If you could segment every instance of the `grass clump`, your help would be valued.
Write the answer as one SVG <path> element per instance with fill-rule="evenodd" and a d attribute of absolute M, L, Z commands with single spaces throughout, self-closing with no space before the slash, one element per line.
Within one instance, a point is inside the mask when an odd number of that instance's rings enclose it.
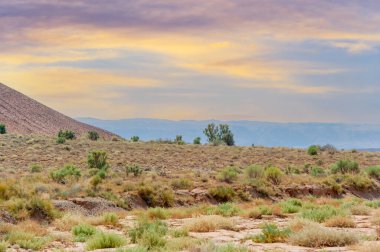
<path fill-rule="evenodd" d="M 367 206 L 373 208 L 379 208 L 380 206 L 380 200 L 371 200 L 373 201 L 368 201 L 364 204 Z"/>
<path fill-rule="evenodd" d="M 168 218 L 169 216 L 169 214 L 167 210 L 163 208 L 159 207 L 155 207 L 157 208 L 149 208 L 146 213 L 149 219 L 155 219 L 164 220 Z"/>
<path fill-rule="evenodd" d="M 108 169 L 107 158 L 107 154 L 105 151 L 99 150 L 94 150 L 89 152 L 87 160 L 88 166 L 90 168 L 94 168 L 103 170 L 107 170 Z"/>
<path fill-rule="evenodd" d="M 334 216 L 326 221 L 325 224 L 326 227 L 331 227 L 348 228 L 355 228 L 356 226 L 356 225 L 352 218 L 351 218 L 344 216 Z"/>
<path fill-rule="evenodd" d="M 139 165 L 135 164 L 131 165 L 129 165 L 125 167 L 125 171 L 127 176 L 129 176 L 130 173 L 134 175 L 136 177 L 137 177 L 141 175 L 143 171 L 141 167 Z"/>
<path fill-rule="evenodd" d="M 149 221 L 146 219 L 140 219 L 135 227 L 129 231 L 129 236 L 133 243 L 137 243 L 142 246 L 147 248 L 149 250 L 155 248 L 163 248 L 166 244 L 166 239 L 163 237 L 168 233 L 168 229 L 167 224 L 159 220 Z"/>
<path fill-rule="evenodd" d="M 240 212 L 241 211 L 238 206 L 233 203 L 227 202 L 225 203 L 220 204 L 215 208 L 213 208 L 209 210 L 210 215 L 211 214 L 220 215 L 225 217 L 229 217 L 238 215 Z"/>
<path fill-rule="evenodd" d="M 9 243 L 7 241 L 1 240 L 0 243 L 0 252 L 6 252 L 7 248 L 9 247 Z"/>
<path fill-rule="evenodd" d="M 37 164 L 33 164 L 30 168 L 30 172 L 33 173 L 38 173 L 42 171 L 43 169 L 41 165 Z"/>
<path fill-rule="evenodd" d="M 331 171 L 333 174 L 340 173 L 344 174 L 349 173 L 358 173 L 359 171 L 359 167 L 358 163 L 353 161 L 347 160 L 339 160 L 331 167 Z"/>
<path fill-rule="evenodd" d="M 174 204 L 174 194 L 172 189 L 170 188 L 164 187 L 161 185 L 156 185 L 155 187 L 149 186 L 140 186 L 138 189 L 138 193 L 140 197 L 144 200 L 149 207 L 172 207 Z"/>
<path fill-rule="evenodd" d="M 281 212 L 285 214 L 288 213 L 298 213 L 302 208 L 302 202 L 298 199 L 289 199 L 285 201 L 280 203 L 281 211 Z"/>
<path fill-rule="evenodd" d="M 114 233 L 108 232 L 99 232 L 94 235 L 88 240 L 87 239 L 86 248 L 88 250 L 92 250 L 110 248 L 117 248 L 122 246 L 126 244 L 126 239 L 122 236 Z"/>
<path fill-rule="evenodd" d="M 218 178 L 219 180 L 227 183 L 231 183 L 237 179 L 239 173 L 237 169 L 238 168 L 232 167 L 224 167 L 219 173 Z"/>
<path fill-rule="evenodd" d="M 94 131 L 90 131 L 87 133 L 87 137 L 89 140 L 96 141 L 99 139 L 99 135 L 98 132 Z"/>
<path fill-rule="evenodd" d="M 256 165 L 250 165 L 245 169 L 245 173 L 248 178 L 253 179 L 259 179 L 264 177 L 264 173 L 265 171 L 263 167 Z"/>
<path fill-rule="evenodd" d="M 208 216 L 204 216 L 190 220 L 186 225 L 186 227 L 189 231 L 194 232 L 201 232 L 199 233 L 211 232 L 220 229 L 233 230 L 235 225 L 235 223 L 230 219 L 220 216 L 214 215 L 210 215 Z"/>
<path fill-rule="evenodd" d="M 74 226 L 72 229 L 72 233 L 74 236 L 74 240 L 77 242 L 84 242 L 86 241 L 96 233 L 96 231 L 95 227 L 92 226 L 87 224 L 79 224 L 81 225 Z"/>
<path fill-rule="evenodd" d="M 209 193 L 213 198 L 219 202 L 225 202 L 232 201 L 236 194 L 236 193 L 232 187 L 222 186 L 216 186 L 218 187 L 211 188 L 209 191 Z"/>
<path fill-rule="evenodd" d="M 171 184 L 174 189 L 190 189 L 193 185 L 192 181 L 188 180 L 190 179 L 184 178 L 179 178 L 181 179 L 177 179 L 173 180 Z"/>
<path fill-rule="evenodd" d="M 365 169 L 365 171 L 370 177 L 380 180 L 380 166 L 370 166 Z"/>
<path fill-rule="evenodd" d="M 265 223 L 262 227 L 262 233 L 251 238 L 254 242 L 263 243 L 269 243 L 282 242 L 286 240 L 290 233 L 290 229 L 280 229 L 276 224 L 272 223 Z"/>
<path fill-rule="evenodd" d="M 113 213 L 104 213 L 103 216 L 103 221 L 104 225 L 115 226 L 117 226 L 119 221 L 119 216 L 118 218 L 117 214 Z"/>
<path fill-rule="evenodd" d="M 34 234 L 30 232 L 20 231 L 15 230 L 6 235 L 7 241 L 12 244 L 16 244 L 20 246 L 21 248 L 25 249 L 40 250 L 44 248 L 50 241 L 50 237 L 39 237 Z"/>
<path fill-rule="evenodd" d="M 321 223 L 333 217 L 338 215 L 343 216 L 347 214 L 342 210 L 337 208 L 335 208 L 329 205 L 326 205 L 321 207 L 317 208 L 308 209 L 302 212 L 301 216 L 306 219 Z"/>
<path fill-rule="evenodd" d="M 356 244 L 358 240 L 357 236 L 351 232 L 334 230 L 332 229 L 323 227 L 315 223 L 308 223 L 296 232 L 290 235 L 289 239 L 292 244 L 300 246 L 316 248 L 325 247 L 338 247 Z"/>
<path fill-rule="evenodd" d="M 211 242 L 205 242 L 198 245 L 194 246 L 191 251 L 204 252 L 246 252 L 251 251 L 246 248 L 246 247 L 233 244 L 217 245 Z"/>

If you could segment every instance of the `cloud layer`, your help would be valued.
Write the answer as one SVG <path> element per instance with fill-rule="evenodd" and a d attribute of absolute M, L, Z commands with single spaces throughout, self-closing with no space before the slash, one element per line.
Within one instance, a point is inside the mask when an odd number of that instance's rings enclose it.
<path fill-rule="evenodd" d="M 380 93 L 380 3 L 376 0 L 319 1 L 307 0 L 239 0 L 233 1 L 223 0 L 195 1 L 159 0 L 112 1 L 90 0 L 55 1 L 37 0 L 0 1 L 0 71 L 1 81 L 71 116 L 91 116 L 105 118 L 148 117 L 178 119 L 247 119 L 281 121 L 363 121 L 380 123 L 380 118 L 375 117 L 380 100 L 376 98 Z"/>

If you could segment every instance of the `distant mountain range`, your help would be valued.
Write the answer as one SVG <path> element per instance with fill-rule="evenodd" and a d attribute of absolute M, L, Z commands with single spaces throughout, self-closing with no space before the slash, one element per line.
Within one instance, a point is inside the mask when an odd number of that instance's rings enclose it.
<path fill-rule="evenodd" d="M 380 147 L 380 125 L 366 124 L 317 123 L 279 123 L 252 121 L 223 121 L 212 120 L 198 121 L 186 120 L 176 121 L 156 119 L 134 119 L 112 120 L 103 120 L 91 118 L 76 118 L 80 121 L 98 127 L 102 128 L 128 139 L 132 136 L 139 136 L 141 140 L 170 139 L 174 139 L 176 135 L 182 135 L 185 142 L 192 142 L 194 138 L 198 136 L 202 138 L 202 143 L 206 142 L 206 138 L 203 134 L 203 130 L 209 123 L 213 122 L 217 124 L 221 123 L 225 123 L 229 124 L 231 129 L 234 133 L 236 144 L 244 146 L 258 145 L 267 146 L 306 147 L 313 144 L 332 144 L 338 148 L 351 149 L 349 148 L 364 149 L 371 151 Z"/>

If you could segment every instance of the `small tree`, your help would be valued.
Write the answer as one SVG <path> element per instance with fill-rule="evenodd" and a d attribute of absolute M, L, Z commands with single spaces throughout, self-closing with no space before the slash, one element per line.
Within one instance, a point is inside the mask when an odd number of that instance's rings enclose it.
<path fill-rule="evenodd" d="M 177 135 L 175 139 L 175 143 L 179 144 L 180 145 L 184 145 L 185 143 L 183 140 L 182 135 Z"/>
<path fill-rule="evenodd" d="M 201 138 L 200 137 L 196 137 L 193 141 L 193 145 L 194 144 L 198 145 L 201 144 Z"/>
<path fill-rule="evenodd" d="M 209 143 L 216 145 L 221 144 L 219 143 L 224 143 L 229 146 L 233 146 L 235 144 L 234 139 L 233 133 L 232 132 L 227 124 L 221 124 L 217 126 L 213 123 L 209 124 L 208 124 L 207 128 L 203 131 L 207 138 Z"/>
<path fill-rule="evenodd" d="M 88 155 L 88 160 L 87 160 L 89 168 L 94 168 L 106 170 L 108 169 L 107 158 L 107 154 L 105 151 L 99 150 L 92 150 Z"/>
<path fill-rule="evenodd" d="M 6 126 L 4 124 L 0 124 L 0 134 L 6 134 Z"/>
<path fill-rule="evenodd" d="M 75 139 L 76 137 L 74 132 L 69 130 L 60 130 L 58 134 L 58 138 L 62 138 L 70 140 Z"/>
<path fill-rule="evenodd" d="M 95 141 L 97 141 L 99 138 L 99 134 L 95 131 L 89 131 L 87 134 L 87 136 L 90 140 Z"/>
<path fill-rule="evenodd" d="M 139 140 L 139 136 L 132 136 L 131 139 L 132 142 L 138 142 Z"/>

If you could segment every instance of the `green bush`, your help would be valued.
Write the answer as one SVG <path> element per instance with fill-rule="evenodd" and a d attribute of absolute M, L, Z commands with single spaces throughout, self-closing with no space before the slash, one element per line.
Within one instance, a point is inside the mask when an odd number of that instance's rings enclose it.
<path fill-rule="evenodd" d="M 275 167 L 269 167 L 265 169 L 265 177 L 274 184 L 279 184 L 283 175 L 283 173 L 279 168 Z"/>
<path fill-rule="evenodd" d="M 212 188 L 209 190 L 209 194 L 216 200 L 219 202 L 223 202 L 232 201 L 236 194 L 233 188 L 232 187 L 218 186 L 214 188 Z"/>
<path fill-rule="evenodd" d="M 365 169 L 365 171 L 370 177 L 380 180 L 380 166 L 370 166 Z"/>
<path fill-rule="evenodd" d="M 257 179 L 262 178 L 264 177 L 265 169 L 263 167 L 256 165 L 249 165 L 245 170 L 245 174 L 246 172 L 247 177 L 253 179 L 251 178 Z"/>
<path fill-rule="evenodd" d="M 63 131 L 65 130 L 60 130 L 58 134 L 58 138 L 63 138 L 67 140 L 72 140 L 76 138 L 75 133 L 73 131 L 67 130 Z"/>
<path fill-rule="evenodd" d="M 222 215 L 220 216 L 229 217 L 238 215 L 241 211 L 238 206 L 237 206 L 233 203 L 227 202 L 219 205 L 215 208 L 210 209 L 209 214 Z"/>
<path fill-rule="evenodd" d="M 182 135 L 177 135 L 174 141 L 176 144 L 180 145 L 184 145 L 185 143 L 183 140 L 183 139 Z"/>
<path fill-rule="evenodd" d="M 132 142 L 139 142 L 140 138 L 137 136 L 132 136 L 131 139 Z"/>
<path fill-rule="evenodd" d="M 81 173 L 80 169 L 72 165 L 66 165 L 66 166 L 50 172 L 50 175 L 53 180 L 59 183 L 64 184 L 68 183 L 72 180 L 77 180 L 81 177 Z"/>
<path fill-rule="evenodd" d="M 66 141 L 67 140 L 63 137 L 57 137 L 56 142 L 58 144 L 64 144 Z"/>
<path fill-rule="evenodd" d="M 86 249 L 88 250 L 92 250 L 110 248 L 116 248 L 121 247 L 127 243 L 125 238 L 122 236 L 114 233 L 98 232 L 87 241 L 86 245 Z"/>
<path fill-rule="evenodd" d="M 371 201 L 367 201 L 365 204 L 366 206 L 374 208 L 380 208 L 380 200 L 373 200 Z"/>
<path fill-rule="evenodd" d="M 129 235 L 132 243 L 137 243 L 142 246 L 146 247 L 149 250 L 156 248 L 164 247 L 166 243 L 164 236 L 167 234 L 168 230 L 167 224 L 159 220 L 154 220 L 156 221 L 151 222 L 145 219 L 140 219 L 135 227 L 129 231 Z"/>
<path fill-rule="evenodd" d="M 31 173 L 38 173 L 42 171 L 42 166 L 38 164 L 33 164 L 30 169 Z"/>
<path fill-rule="evenodd" d="M 359 171 L 359 166 L 357 162 L 346 160 L 339 160 L 331 167 L 331 171 L 333 174 L 340 173 L 344 174 L 349 173 L 358 173 Z"/>
<path fill-rule="evenodd" d="M 149 218 L 152 219 L 157 219 L 164 220 L 168 218 L 169 216 L 169 214 L 166 209 L 160 207 L 157 207 L 153 208 L 149 208 L 146 213 Z"/>
<path fill-rule="evenodd" d="M 103 220 L 105 225 L 116 226 L 118 225 L 119 217 L 114 213 L 105 213 L 103 216 Z"/>
<path fill-rule="evenodd" d="M 332 217 L 337 216 L 337 215 L 342 216 L 347 215 L 345 214 L 347 213 L 340 209 L 327 205 L 321 207 L 308 209 L 302 212 L 301 216 L 306 219 L 321 223 L 324 222 Z"/>
<path fill-rule="evenodd" d="M 309 155 L 314 156 L 314 155 L 318 155 L 319 147 L 315 145 L 313 145 L 309 147 L 307 151 Z"/>
<path fill-rule="evenodd" d="M 134 165 L 129 165 L 125 167 L 126 174 L 127 176 L 131 173 L 136 177 L 142 174 L 142 168 L 140 168 L 140 166 L 136 164 L 132 164 Z"/>
<path fill-rule="evenodd" d="M 281 212 L 285 214 L 286 213 L 297 213 L 301 210 L 302 206 L 302 202 L 298 199 L 294 199 L 292 198 L 280 203 L 281 211 Z"/>
<path fill-rule="evenodd" d="M 201 143 L 201 138 L 200 137 L 196 137 L 193 141 L 193 144 L 198 145 L 202 144 Z"/>
<path fill-rule="evenodd" d="M 162 188 L 164 187 L 158 188 L 154 188 L 150 186 L 143 186 L 139 187 L 138 192 L 139 196 L 144 200 L 149 207 L 170 207 L 174 205 L 174 195 L 173 191 L 169 188 Z"/>
<path fill-rule="evenodd" d="M 89 168 L 94 168 L 106 170 L 108 169 L 107 158 L 107 154 L 105 151 L 99 150 L 92 150 L 94 151 L 90 151 L 88 155 L 87 161 Z"/>
<path fill-rule="evenodd" d="M 81 225 L 74 226 L 72 229 L 72 233 L 74 236 L 74 240 L 77 242 L 84 242 L 86 241 L 96 233 L 96 231 L 95 227 L 92 226 L 87 224 L 79 224 Z"/>
<path fill-rule="evenodd" d="M 310 175 L 314 177 L 319 177 L 324 175 L 325 173 L 324 169 L 320 167 L 314 166 L 316 167 L 312 167 L 310 171 Z"/>
<path fill-rule="evenodd" d="M 29 213 L 29 217 L 37 219 L 41 219 L 49 221 L 53 220 L 57 215 L 57 213 L 52 204 L 49 200 L 42 199 L 37 197 L 34 197 L 29 200 L 27 208 Z"/>
<path fill-rule="evenodd" d="M 218 176 L 219 180 L 223 181 L 224 182 L 231 183 L 235 180 L 237 179 L 238 174 L 238 170 L 234 167 L 225 167 L 220 171 Z"/>
<path fill-rule="evenodd" d="M 6 237 L 9 243 L 18 245 L 22 248 L 25 249 L 40 250 L 44 248 L 51 239 L 48 237 L 39 237 L 33 234 L 33 233 L 21 231 L 12 231 L 6 235 Z"/>
<path fill-rule="evenodd" d="M 88 139 L 92 140 L 93 141 L 97 141 L 99 139 L 99 135 L 98 132 L 94 131 L 89 131 L 87 134 Z"/>
<path fill-rule="evenodd" d="M 6 134 L 7 133 L 6 128 L 7 127 L 3 124 L 0 124 L 0 134 Z"/>
<path fill-rule="evenodd" d="M 276 224 L 272 223 L 265 223 L 262 227 L 262 233 L 256 236 L 252 237 L 253 242 L 264 243 L 269 243 L 284 242 L 289 235 L 290 235 L 290 230 L 288 229 L 282 229 L 278 228 Z"/>

